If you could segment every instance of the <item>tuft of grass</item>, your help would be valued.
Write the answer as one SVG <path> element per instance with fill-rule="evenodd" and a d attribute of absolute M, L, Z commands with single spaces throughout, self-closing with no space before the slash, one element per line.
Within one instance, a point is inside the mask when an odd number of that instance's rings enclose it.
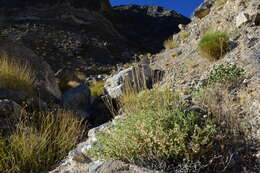
<path fill-rule="evenodd" d="M 176 48 L 178 45 L 177 41 L 174 39 L 170 38 L 166 40 L 165 40 L 163 44 L 165 49 L 167 49 L 167 50 Z"/>
<path fill-rule="evenodd" d="M 98 82 L 90 86 L 91 96 L 100 96 L 104 94 L 104 87 L 105 81 L 98 81 Z"/>
<path fill-rule="evenodd" d="M 227 2 L 229 0 L 218 0 L 216 1 L 215 1 L 214 5 L 217 7 L 224 6 Z"/>
<path fill-rule="evenodd" d="M 29 114 L 21 115 L 22 119 L 20 119 L 17 125 L 16 129 L 11 136 L 0 139 L 0 172 L 7 173 L 30 173 L 47 171 L 54 165 L 60 162 L 68 153 L 72 148 L 76 146 L 83 136 L 83 121 L 77 117 L 71 112 L 63 110 L 52 111 L 54 112 L 45 113 Z"/>
<path fill-rule="evenodd" d="M 198 44 L 199 51 L 201 55 L 207 58 L 211 61 L 213 61 L 217 60 L 227 51 L 228 45 L 229 37 L 226 32 L 215 31 L 215 32 L 206 33 L 205 36 L 204 34 Z"/>
<path fill-rule="evenodd" d="M 1 56 L 0 59 L 0 88 L 4 88 L 18 90 L 29 91 L 29 92 L 33 90 L 33 86 L 35 78 L 35 74 L 33 73 L 31 69 L 28 65 L 19 63 L 14 60 L 9 59 L 7 56 Z"/>
<path fill-rule="evenodd" d="M 179 35 L 181 39 L 185 39 L 189 37 L 190 33 L 188 32 L 181 32 Z"/>
<path fill-rule="evenodd" d="M 155 158 L 159 160 L 178 159 L 191 159 L 206 153 L 209 151 L 212 146 L 212 138 L 216 132 L 216 130 L 212 122 L 208 119 L 204 119 L 199 113 L 195 112 L 184 111 L 183 103 L 179 99 L 172 91 L 162 91 L 155 90 L 151 91 L 146 91 L 142 92 L 136 96 L 129 97 L 122 102 L 124 103 L 123 109 L 127 114 L 126 118 L 120 120 L 112 126 L 108 133 L 99 133 L 97 137 L 100 144 L 94 146 L 86 153 L 90 156 L 103 159 L 106 158 L 118 159 L 124 161 L 132 163 L 140 164 L 140 162 L 147 166 L 150 158 Z"/>

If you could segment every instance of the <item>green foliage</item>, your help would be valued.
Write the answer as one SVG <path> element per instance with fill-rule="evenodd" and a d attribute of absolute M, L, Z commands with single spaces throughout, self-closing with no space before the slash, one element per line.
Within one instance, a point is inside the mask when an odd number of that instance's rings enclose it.
<path fill-rule="evenodd" d="M 211 71 L 208 81 L 208 85 L 211 85 L 217 83 L 221 83 L 228 82 L 237 81 L 244 77 L 245 75 L 245 70 L 242 68 L 241 68 L 234 64 L 232 65 L 225 65 L 221 64 L 216 68 Z"/>
<path fill-rule="evenodd" d="M 156 90 L 152 91 L 146 91 L 138 95 L 138 99 L 133 101 L 131 107 L 136 105 L 135 109 L 129 109 L 129 105 L 124 105 L 128 107 L 127 118 L 122 119 L 115 123 L 107 133 L 99 133 L 97 136 L 99 143 L 92 148 L 86 154 L 99 158 L 110 158 L 117 159 L 133 163 L 135 163 L 143 159 L 147 159 L 153 157 L 165 160 L 172 158 L 177 159 L 181 159 L 185 158 L 190 159 L 204 154 L 209 151 L 212 146 L 212 138 L 216 131 L 211 121 L 205 118 L 196 112 L 192 112 L 184 111 L 184 107 L 182 103 L 176 104 L 178 101 L 176 95 L 171 91 L 161 91 Z"/>
<path fill-rule="evenodd" d="M 179 34 L 180 38 L 185 39 L 189 37 L 190 33 L 188 32 L 182 31 L 184 32 L 182 32 Z"/>
<path fill-rule="evenodd" d="M 104 83 L 106 82 L 102 81 L 100 81 L 95 84 L 90 86 L 91 96 L 99 96 L 103 94 L 104 94 Z"/>
<path fill-rule="evenodd" d="M 11 136 L 0 139 L 0 172 L 5 173 L 30 173 L 41 172 L 46 171 L 63 159 L 68 153 L 79 141 L 83 137 L 82 120 L 81 120 L 74 116 L 72 112 L 61 110 L 57 111 L 43 114 L 42 113 L 33 115 L 29 114 L 21 115 L 24 119 L 19 121 L 15 130 Z"/>
<path fill-rule="evenodd" d="M 211 32 L 204 35 L 201 39 L 198 44 L 199 50 L 201 55 L 207 58 L 211 61 L 218 60 L 227 50 L 228 46 L 229 36 L 224 32 L 217 31 L 215 32 Z"/>
<path fill-rule="evenodd" d="M 3 57 L 0 57 L 0 88 L 4 88 L 18 90 L 28 91 L 32 91 L 33 87 L 34 79 L 35 79 L 35 75 L 32 71 L 27 65 L 18 63 L 13 60 L 7 59 L 9 58 L 5 56 L 1 56 Z"/>

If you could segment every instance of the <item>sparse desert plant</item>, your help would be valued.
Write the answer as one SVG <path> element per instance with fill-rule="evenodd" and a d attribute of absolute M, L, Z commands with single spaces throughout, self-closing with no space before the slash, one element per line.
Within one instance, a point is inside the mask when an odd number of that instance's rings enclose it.
<path fill-rule="evenodd" d="M 58 110 L 53 112 L 47 113 L 27 114 L 20 116 L 24 118 L 19 120 L 17 127 L 13 134 L 10 136 L 0 140 L 1 149 L 0 150 L 0 172 L 7 173 L 30 173 L 41 172 L 46 171 L 63 159 L 74 146 L 82 139 L 83 135 L 83 121 L 77 117 L 71 112 L 63 110 Z"/>
<path fill-rule="evenodd" d="M 231 64 L 225 65 L 222 64 L 212 70 L 209 76 L 208 81 L 208 85 L 211 85 L 216 83 L 220 83 L 231 82 L 238 81 L 244 77 L 245 75 L 245 71 L 244 69 L 239 67 L 236 64 L 230 65 Z"/>
<path fill-rule="evenodd" d="M 169 50 L 167 49 L 173 49 L 177 47 L 178 45 L 177 40 L 173 39 L 174 38 L 170 38 L 166 40 L 165 40 L 163 44 L 165 49 Z"/>
<path fill-rule="evenodd" d="M 190 33 L 188 32 L 183 31 L 183 33 L 182 31 L 179 35 L 181 39 L 185 39 L 189 37 Z"/>
<path fill-rule="evenodd" d="M 218 7 L 225 5 L 228 0 L 218 0 L 217 1 L 216 0 L 214 4 L 217 8 Z"/>
<path fill-rule="evenodd" d="M 9 59 L 6 55 L 0 57 L 0 88 L 4 88 L 18 90 L 28 91 L 32 91 L 33 87 L 33 84 L 35 79 L 35 75 L 32 71 L 28 65 L 19 63 L 14 60 Z"/>
<path fill-rule="evenodd" d="M 204 34 L 198 44 L 200 54 L 205 57 L 209 59 L 211 61 L 217 60 L 222 56 L 223 56 L 226 51 L 227 51 L 228 45 L 229 37 L 226 32 L 216 31 L 214 32 L 206 33 L 205 36 Z"/>
<path fill-rule="evenodd" d="M 90 86 L 91 96 L 100 96 L 104 94 L 104 87 L 105 81 L 101 80 L 103 81 L 99 81 L 94 84 Z"/>
<path fill-rule="evenodd" d="M 161 91 L 155 90 L 142 92 L 136 97 L 129 98 L 127 103 L 131 103 L 131 105 L 125 104 L 126 107 L 127 117 L 115 123 L 107 133 L 100 133 L 96 136 L 101 145 L 94 146 L 87 154 L 98 158 L 110 158 L 122 160 L 127 162 L 149 164 L 149 158 L 156 158 L 160 160 L 175 159 L 192 158 L 208 152 L 212 146 L 211 138 L 213 137 L 216 131 L 212 122 L 208 119 L 206 119 L 197 112 L 185 112 L 182 108 L 182 103 L 176 104 L 179 101 L 175 94 L 170 91 Z M 137 106 L 132 110 L 133 105 Z"/>

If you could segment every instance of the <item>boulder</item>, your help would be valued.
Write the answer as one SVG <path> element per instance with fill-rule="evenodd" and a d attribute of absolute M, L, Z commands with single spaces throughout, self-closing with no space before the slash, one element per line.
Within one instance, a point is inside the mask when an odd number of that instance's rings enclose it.
<path fill-rule="evenodd" d="M 59 82 L 59 87 L 62 92 L 64 92 L 69 89 L 74 88 L 80 85 L 81 81 L 80 80 L 75 74 L 74 72 L 67 69 L 61 69 L 59 70 L 55 73 L 55 76 L 60 79 Z"/>
<path fill-rule="evenodd" d="M 20 104 L 25 101 L 30 97 L 29 94 L 24 91 L 18 91 L 7 89 L 3 89 L 5 88 L 1 89 L 0 90 L 0 99 L 7 99 L 12 100 Z"/>
<path fill-rule="evenodd" d="M 4 99 L 5 100 L 0 100 L 0 132 L 4 134 L 2 135 L 9 135 L 10 131 L 14 129 L 15 128 L 16 120 L 20 115 L 22 108 L 20 105 L 13 101 L 12 100 Z"/>
<path fill-rule="evenodd" d="M 105 92 L 112 98 L 117 98 L 121 96 L 124 92 L 128 90 L 132 90 L 138 92 L 144 89 L 151 89 L 154 83 L 158 82 L 162 77 L 163 76 L 163 72 L 159 70 L 154 70 L 147 64 L 143 62 L 142 61 L 139 65 L 130 67 L 121 71 L 115 75 L 110 78 L 107 79 L 104 88 L 105 88 Z"/>
<path fill-rule="evenodd" d="M 67 90 L 62 96 L 62 102 L 64 107 L 69 109 L 73 110 L 78 113 L 82 116 L 86 118 L 89 118 L 90 116 L 88 112 L 90 105 L 90 91 L 88 86 L 84 84 L 82 84 L 74 88 Z"/>
<path fill-rule="evenodd" d="M 249 15 L 243 12 L 239 14 L 238 14 L 235 19 L 236 23 L 236 26 L 239 27 L 248 22 L 249 20 Z"/>
<path fill-rule="evenodd" d="M 7 57 L 11 59 L 15 59 L 17 62 L 26 63 L 32 70 L 35 74 L 36 75 L 36 79 L 34 84 L 35 92 L 34 90 L 34 95 L 38 96 L 44 100 L 50 102 L 52 102 L 56 97 L 56 99 L 60 99 L 61 93 L 59 89 L 57 80 L 54 75 L 54 73 L 48 63 L 45 62 L 42 58 L 38 56 L 31 50 L 27 48 L 22 44 L 20 44 L 16 42 L 6 38 L 0 38 L 0 53 L 3 55 L 7 55 Z M 13 93 L 6 90 L 5 94 L 9 95 Z M 23 94 L 19 94 L 18 96 L 21 96 L 25 94 Z"/>
<path fill-rule="evenodd" d="M 204 3 L 203 3 L 195 10 L 193 15 L 198 18 L 201 19 L 208 15 L 210 13 L 211 9 L 211 8 L 214 4 L 216 0 L 205 0 Z"/>
<path fill-rule="evenodd" d="M 204 18 L 206 16 L 210 13 L 210 8 L 202 8 L 204 9 L 199 9 L 194 12 L 194 16 L 200 19 Z"/>

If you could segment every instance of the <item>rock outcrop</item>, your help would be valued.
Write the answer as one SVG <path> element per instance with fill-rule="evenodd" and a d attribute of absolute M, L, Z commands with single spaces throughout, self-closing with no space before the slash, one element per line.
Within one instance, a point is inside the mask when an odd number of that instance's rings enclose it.
<path fill-rule="evenodd" d="M 77 112 L 85 118 L 90 118 L 88 112 L 88 111 L 90 107 L 90 91 L 87 85 L 82 84 L 74 88 L 67 90 L 62 96 L 62 102 L 64 107 L 75 111 L 76 112 Z"/>
<path fill-rule="evenodd" d="M 151 89 L 155 83 L 159 82 L 163 78 L 164 72 L 159 70 L 154 70 L 148 65 L 150 64 L 138 64 L 140 65 L 130 67 L 119 72 L 110 78 L 107 79 L 104 87 L 107 94 L 113 99 L 118 98 L 123 95 L 124 92 L 127 92 L 127 90 L 138 92 L 145 89 Z"/>
<path fill-rule="evenodd" d="M 158 52 L 163 49 L 163 42 L 169 38 L 173 34 L 179 32 L 178 24 L 182 24 L 187 25 L 191 20 L 174 11 L 168 10 L 158 6 L 148 6 L 126 5 L 120 6 L 114 7 L 115 12 L 118 16 L 119 21 L 116 26 L 123 35 L 129 40 L 142 46 L 150 52 L 154 53 Z"/>

